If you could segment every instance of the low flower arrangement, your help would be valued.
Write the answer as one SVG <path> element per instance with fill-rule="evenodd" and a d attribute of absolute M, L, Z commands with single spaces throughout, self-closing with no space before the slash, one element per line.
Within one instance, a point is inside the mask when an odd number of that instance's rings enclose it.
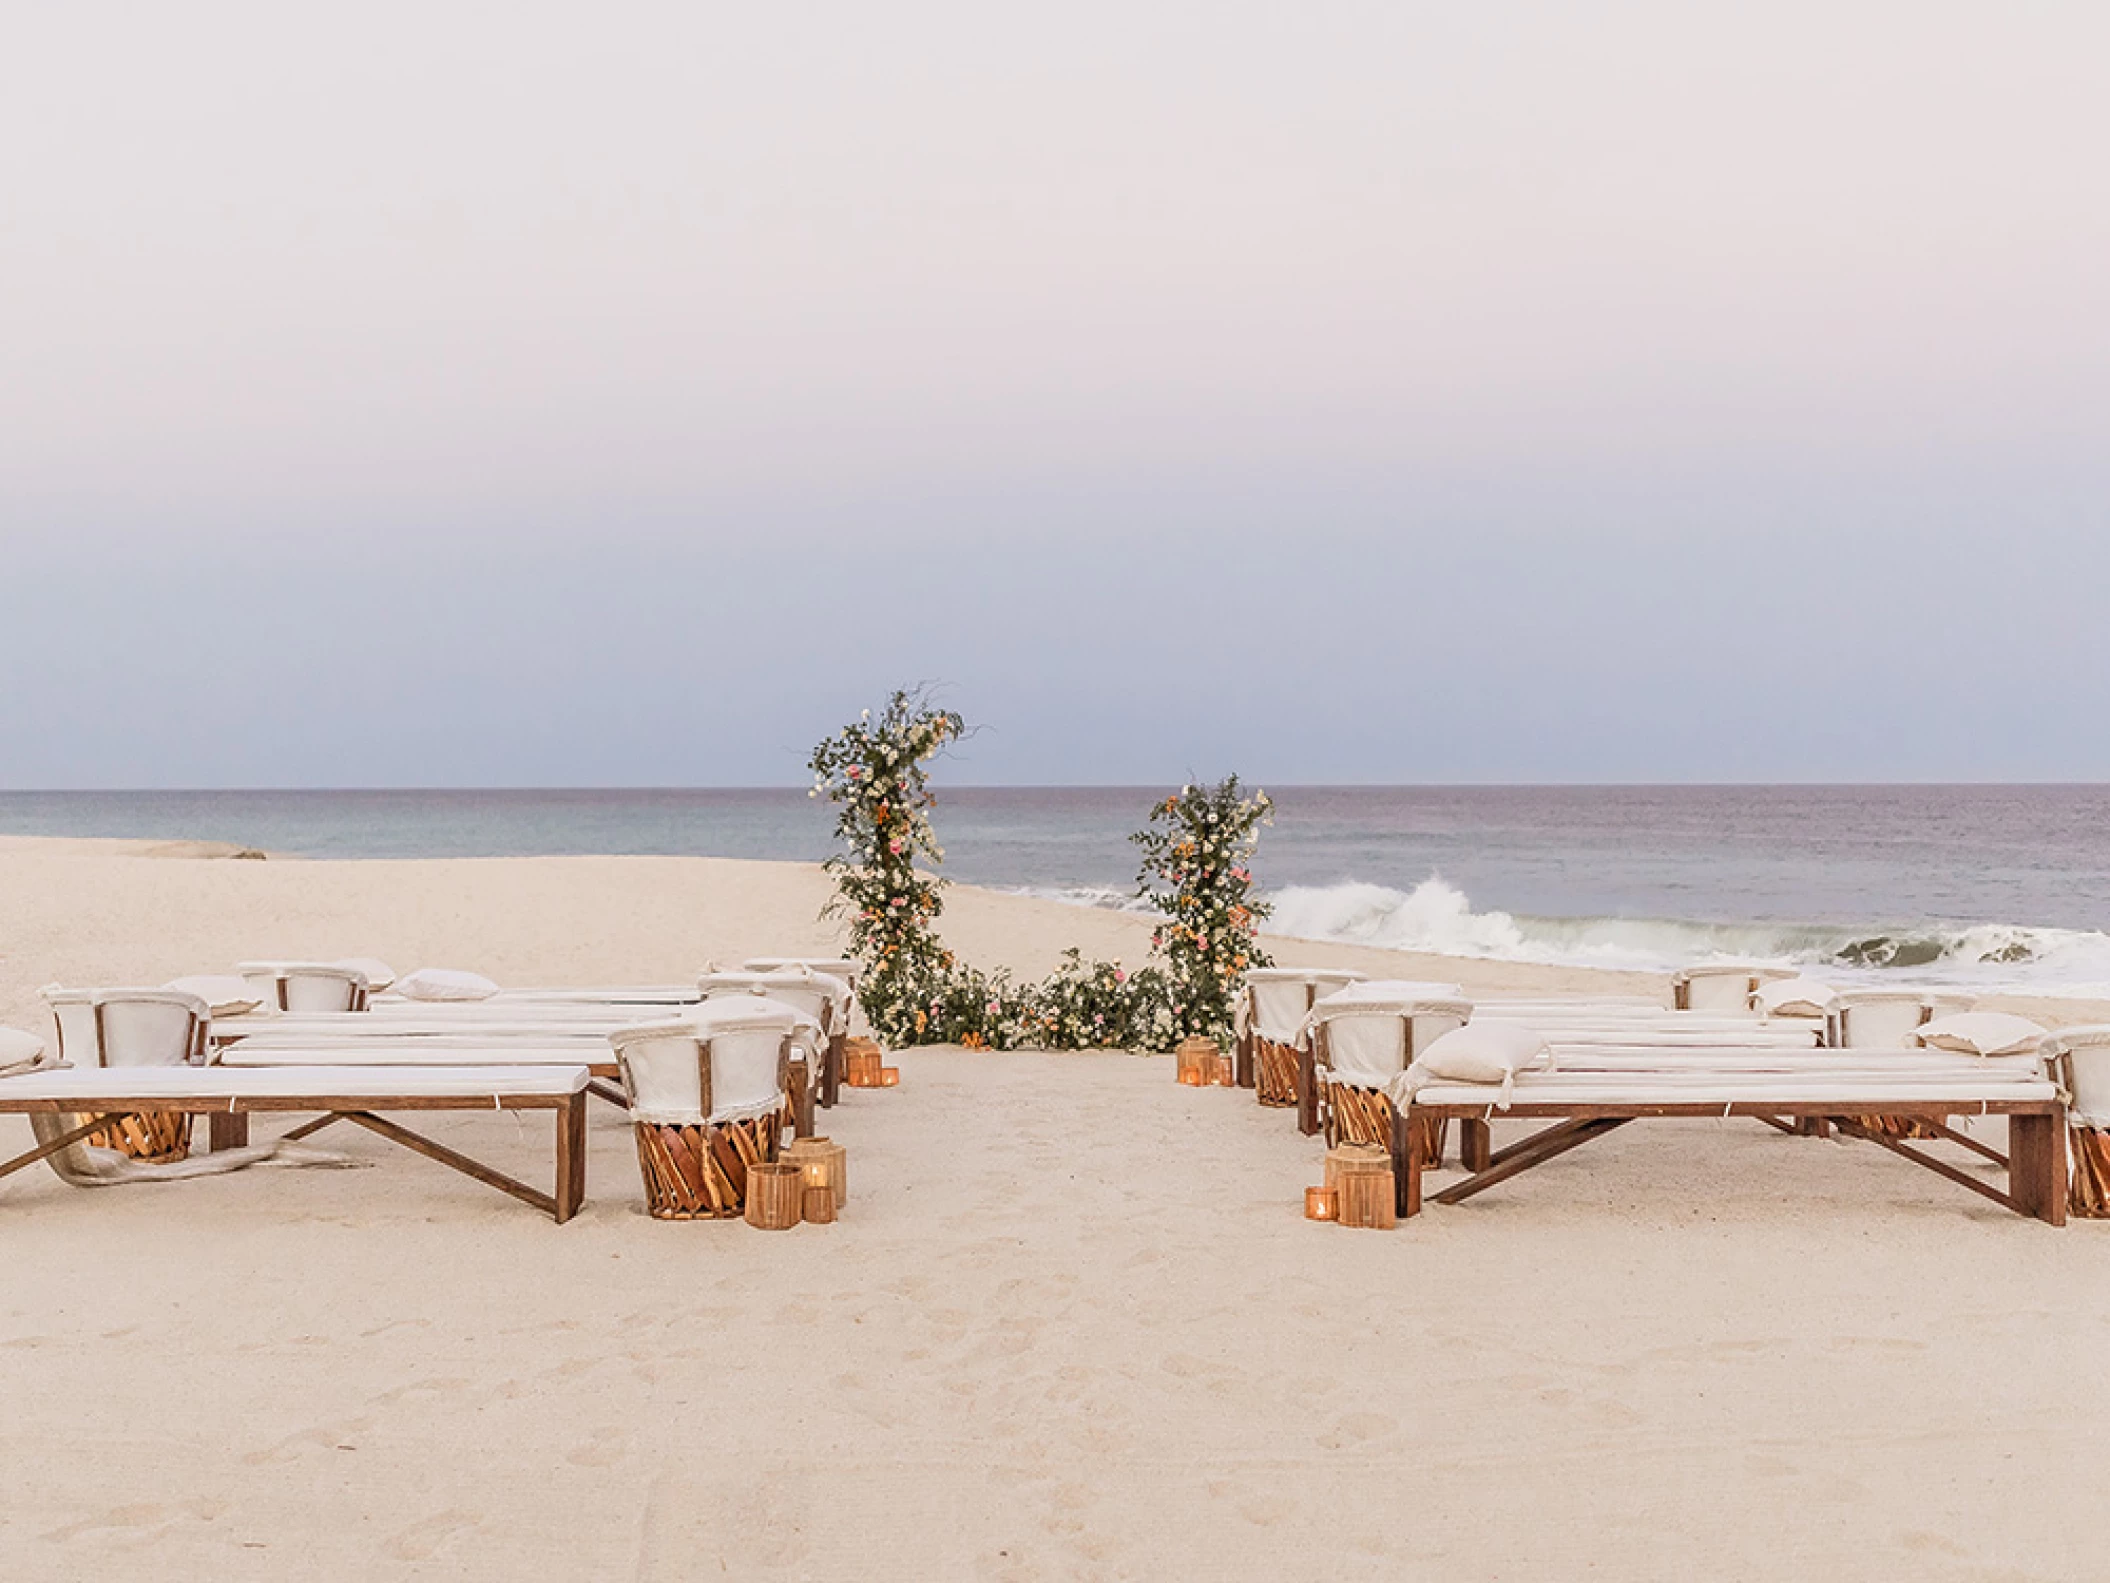
<path fill-rule="evenodd" d="M 933 871 L 944 860 L 930 816 L 929 761 L 967 729 L 959 714 L 935 708 L 922 693 L 896 692 L 876 721 L 869 712 L 815 748 L 813 793 L 836 803 L 839 852 L 826 863 L 838 887 L 828 912 L 850 921 L 850 952 L 864 969 L 859 1001 L 875 1033 L 893 1047 L 953 1042 L 970 1048 L 1167 1050 L 1195 1033 L 1228 1042 L 1234 1001 L 1244 972 L 1267 963 L 1255 936 L 1267 908 L 1252 895 L 1251 858 L 1272 807 L 1264 793 L 1246 796 L 1234 776 L 1213 787 L 1187 786 L 1154 807 L 1147 826 L 1131 838 L 1143 852 L 1138 894 L 1162 915 L 1149 964 L 1135 971 L 1067 951 L 1055 973 L 1039 983 L 1019 983 L 1005 970 L 987 972 L 959 962 L 935 932 L 945 881 Z"/>

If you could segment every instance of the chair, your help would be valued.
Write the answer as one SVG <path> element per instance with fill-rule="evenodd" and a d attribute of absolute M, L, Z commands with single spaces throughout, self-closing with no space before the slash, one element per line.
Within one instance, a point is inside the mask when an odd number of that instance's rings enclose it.
<path fill-rule="evenodd" d="M 1750 1011 L 1753 996 L 1760 985 L 1771 980 L 1798 976 L 1794 970 L 1739 964 L 1701 964 L 1682 969 L 1672 977 L 1673 1003 L 1676 1010 L 1744 1013 Z"/>
<path fill-rule="evenodd" d="M 69 989 L 53 986 L 42 992 L 54 1019 L 56 1060 L 78 1067 L 123 1069 L 204 1065 L 210 1045 L 210 1007 L 201 997 L 178 990 L 135 988 Z M 144 1163 L 162 1164 L 182 1160 L 190 1154 L 194 1119 L 182 1113 L 124 1116 L 85 1138 L 92 1146 L 114 1149 Z"/>
<path fill-rule="evenodd" d="M 1299 1105 L 1299 1041 L 1305 1020 L 1317 1000 L 1363 979 L 1363 975 L 1347 971 L 1299 968 L 1265 968 L 1248 971 L 1234 1014 L 1235 1075 L 1239 1086 L 1255 1089 L 1258 1103 L 1274 1109 Z"/>
<path fill-rule="evenodd" d="M 1838 993 L 1828 1019 L 1826 1045 L 1840 1049 L 1904 1050 L 1912 1047 L 1912 1032 L 1937 1017 L 1973 1004 L 1970 997 L 1912 988 L 1863 988 Z M 1893 1137 L 1927 1139 L 1952 1135 L 1947 1121 L 1870 1115 L 1854 1118 L 1860 1127 Z"/>
<path fill-rule="evenodd" d="M 237 971 L 262 995 L 265 1006 L 288 1012 L 317 1013 L 366 1011 L 369 1003 L 369 983 L 362 969 L 341 964 L 293 962 L 251 962 L 239 964 Z"/>
<path fill-rule="evenodd" d="M 861 978 L 861 966 L 855 959 L 807 957 L 752 957 L 743 962 L 741 971 L 749 973 L 768 973 L 804 969 L 842 980 L 854 994 Z"/>
<path fill-rule="evenodd" d="M 798 1046 L 799 1015 L 788 1007 L 760 1003 L 717 1015 L 707 1026 L 688 1021 L 643 1025 L 609 1035 L 632 1116 L 648 1212 L 661 1220 L 730 1219 L 744 1213 L 749 1167 L 776 1160 L 792 1101 L 794 1054 Z"/>
<path fill-rule="evenodd" d="M 2063 1028 L 2053 1037 L 2051 1062 L 2056 1081 L 2067 1096 L 2070 1153 L 2070 1212 L 2085 1219 L 2110 1219 L 2110 1024 Z"/>
<path fill-rule="evenodd" d="M 846 980 L 802 965 L 768 972 L 706 973 L 697 981 L 705 1006 L 717 999 L 752 994 L 795 1007 L 813 1019 L 821 1036 L 814 1076 L 814 1096 L 824 1109 L 836 1104 L 842 1080 L 850 1008 L 854 992 Z"/>
<path fill-rule="evenodd" d="M 1304 1131 L 1322 1131 L 1328 1148 L 1345 1143 L 1371 1144 L 1393 1148 L 1396 1086 L 1409 1065 L 1439 1037 L 1465 1025 L 1474 1012 L 1470 1001 L 1413 992 L 1391 996 L 1377 994 L 1377 986 L 1366 984 L 1314 1004 L 1303 1032 L 1311 1063 L 1307 1091 L 1313 1096 Z M 1439 1121 L 1426 1144 L 1427 1157 L 1441 1161 L 1445 1127 Z"/>

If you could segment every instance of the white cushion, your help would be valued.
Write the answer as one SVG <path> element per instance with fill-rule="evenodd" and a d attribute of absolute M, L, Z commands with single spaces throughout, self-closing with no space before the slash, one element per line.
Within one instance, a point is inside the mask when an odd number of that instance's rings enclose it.
<path fill-rule="evenodd" d="M 193 975 L 172 980 L 163 987 L 196 996 L 207 1004 L 213 1017 L 234 1016 L 254 1011 L 264 1004 L 263 994 L 245 978 L 234 975 Z"/>
<path fill-rule="evenodd" d="M 1939 1018 L 1914 1030 L 1913 1039 L 1921 1045 L 1962 1053 L 1988 1056 L 2033 1053 L 2040 1049 L 2049 1031 L 2026 1018 L 2002 1012 L 1967 1012 Z"/>
<path fill-rule="evenodd" d="M 365 977 L 370 994 L 378 994 L 388 989 L 397 980 L 394 971 L 387 963 L 371 958 L 355 957 L 342 959 L 332 965 L 361 973 Z"/>
<path fill-rule="evenodd" d="M 393 983 L 394 992 L 405 999 L 428 1002 L 465 1002 L 485 1000 L 496 994 L 500 988 L 494 981 L 472 972 L 441 968 L 422 968 Z"/>
<path fill-rule="evenodd" d="M 1810 978 L 1793 978 L 1770 981 L 1759 986 L 1754 996 L 1756 1009 L 1767 1016 L 1820 1017 L 1826 1016 L 1838 997 L 1831 986 Z"/>
<path fill-rule="evenodd" d="M 1409 1095 L 1429 1084 L 1439 1082 L 1500 1085 L 1504 1104 L 1518 1073 L 1551 1064 L 1552 1051 L 1545 1038 L 1535 1030 L 1513 1023 L 1468 1023 L 1434 1040 L 1414 1061 L 1402 1078 L 1404 1092 Z"/>

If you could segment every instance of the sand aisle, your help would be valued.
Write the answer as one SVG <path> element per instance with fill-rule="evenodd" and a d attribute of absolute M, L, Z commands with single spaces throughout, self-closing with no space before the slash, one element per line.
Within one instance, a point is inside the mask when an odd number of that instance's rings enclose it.
<path fill-rule="evenodd" d="M 853 1198 L 842 1224 L 769 1236 L 738 1225 L 659 1226 L 643 1217 L 627 1128 L 610 1110 L 594 1116 L 588 1210 L 567 1228 L 373 1139 L 327 1135 L 374 1166 L 84 1193 L 39 1170 L 0 1183 L 1 1556 L 7 1578 L 889 1578 L 2088 1577 L 2100 1571 L 2092 1523 L 2110 1388 L 2110 1229 L 2029 1224 L 1868 1148 L 1786 1138 L 1753 1124 L 1642 1125 L 1390 1236 L 1307 1226 L 1297 1213 L 1319 1151 L 1243 1094 L 1179 1089 L 1162 1059 L 911 1051 L 899 1091 L 848 1094 L 827 1129 L 850 1148 Z M 470 865 L 168 863 L 0 852 L 11 893 L 3 1020 L 29 1027 L 41 977 L 165 973 L 255 950 L 366 950 L 550 978 L 682 976 L 698 954 L 733 954 L 742 916 L 803 946 L 819 881 L 807 871 L 640 860 Z M 1136 921 L 963 892 L 949 918 L 969 949 L 1033 966 L 1066 932 L 1104 950 Z M 547 1123 L 478 1116 L 435 1121 L 437 1134 L 538 1182 L 550 1168 Z"/>

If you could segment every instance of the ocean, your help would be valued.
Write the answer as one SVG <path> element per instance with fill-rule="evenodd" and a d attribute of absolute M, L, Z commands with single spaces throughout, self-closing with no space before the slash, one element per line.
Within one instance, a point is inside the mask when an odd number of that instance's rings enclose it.
<path fill-rule="evenodd" d="M 1254 866 L 1279 934 L 1503 959 L 1656 970 L 1723 956 L 1801 965 L 1836 980 L 1918 980 L 2110 997 L 2110 786 L 1794 787 L 1281 787 Z M 299 858 L 387 858 L 609 853 L 818 860 L 830 850 L 831 810 L 797 789 L 706 790 L 65 792 L 0 792 L 0 833 L 225 840 Z M 1098 906 L 1133 905 L 1134 853 L 1127 840 L 1163 788 L 941 788 L 935 818 L 950 878 Z"/>

